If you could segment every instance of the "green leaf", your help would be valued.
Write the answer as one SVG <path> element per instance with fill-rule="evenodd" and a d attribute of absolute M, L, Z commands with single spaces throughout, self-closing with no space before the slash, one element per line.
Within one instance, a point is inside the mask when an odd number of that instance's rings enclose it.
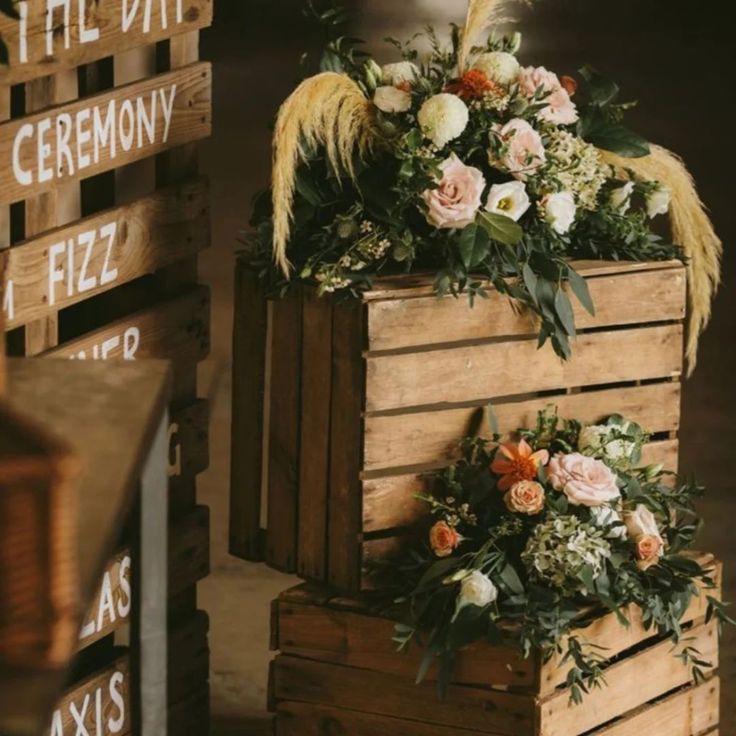
<path fill-rule="evenodd" d="M 520 595 L 524 593 L 524 586 L 516 570 L 511 563 L 507 563 L 501 571 L 499 576 L 501 581 L 510 593 Z"/>
<path fill-rule="evenodd" d="M 595 307 L 589 292 L 587 281 L 571 267 L 568 267 L 568 277 L 570 285 L 574 293 L 578 300 L 590 315 L 595 316 Z"/>
<path fill-rule="evenodd" d="M 536 299 L 538 277 L 527 262 L 522 269 L 522 274 L 523 280 L 532 298 L 536 304 L 537 297 Z"/>
<path fill-rule="evenodd" d="M 578 71 L 586 82 L 588 91 L 593 102 L 598 105 L 604 106 L 614 101 L 618 95 L 620 90 L 618 85 L 605 77 L 590 65 L 585 65 Z"/>
<path fill-rule="evenodd" d="M 555 296 L 555 308 L 560 322 L 564 328 L 568 336 L 574 337 L 576 334 L 575 320 L 572 306 L 570 300 L 564 291 L 560 286 Z"/>
<path fill-rule="evenodd" d="M 600 108 L 592 108 L 582 116 L 578 126 L 578 133 L 586 141 L 598 147 L 625 157 L 636 158 L 649 155 L 650 151 L 649 143 L 645 139 L 619 123 L 612 122 Z"/>
<path fill-rule="evenodd" d="M 481 212 L 478 216 L 477 221 L 480 226 L 484 228 L 490 238 L 495 241 L 511 246 L 518 244 L 523 237 L 524 233 L 523 229 L 520 225 L 510 218 L 499 214 L 487 212 Z"/>
<path fill-rule="evenodd" d="M 461 233 L 458 245 L 459 253 L 463 263 L 467 269 L 471 269 L 481 263 L 488 256 L 490 249 L 490 242 L 489 237 L 484 229 L 475 224 L 468 225 Z"/>

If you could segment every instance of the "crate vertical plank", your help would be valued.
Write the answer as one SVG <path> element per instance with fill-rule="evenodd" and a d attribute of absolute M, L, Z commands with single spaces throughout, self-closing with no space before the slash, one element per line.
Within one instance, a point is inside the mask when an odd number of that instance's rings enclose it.
<path fill-rule="evenodd" d="M 332 364 L 332 335 L 333 299 L 319 295 L 315 288 L 306 288 L 304 292 L 303 311 L 303 355 L 302 368 L 301 425 L 299 498 L 298 571 L 301 577 L 320 580 L 325 578 L 327 558 L 327 524 Z"/>
<path fill-rule="evenodd" d="M 362 415 L 364 400 L 364 362 L 363 358 L 365 311 L 363 304 L 355 300 L 338 305 L 334 310 L 332 344 L 332 399 L 330 448 L 330 472 L 328 538 L 329 559 L 328 578 L 333 584 L 353 589 L 359 585 L 361 561 L 358 541 L 361 525 L 360 471 L 362 462 L 361 440 L 363 431 Z"/>
<path fill-rule="evenodd" d="M 247 560 L 258 561 L 262 560 L 261 537 L 261 510 L 264 428 L 264 403 L 267 331 L 268 327 L 267 302 L 264 285 L 258 274 L 240 259 L 236 267 L 235 286 L 235 305 L 233 339 L 233 397 L 231 475 L 229 526 L 229 545 L 230 553 Z"/>
<path fill-rule="evenodd" d="M 276 568 L 286 572 L 294 572 L 296 568 L 295 550 L 296 552 L 299 497 L 299 416 L 301 404 L 302 312 L 301 289 L 295 286 L 285 297 L 274 302 L 272 312 L 272 349 L 274 357 L 271 371 L 268 476 L 268 508 L 267 561 Z"/>

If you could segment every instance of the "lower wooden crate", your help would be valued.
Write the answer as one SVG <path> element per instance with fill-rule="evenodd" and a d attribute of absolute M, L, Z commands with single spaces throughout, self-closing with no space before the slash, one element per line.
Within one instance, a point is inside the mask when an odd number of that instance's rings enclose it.
<path fill-rule="evenodd" d="M 545 662 L 540 656 L 524 659 L 513 649 L 480 644 L 465 649 L 459 656 L 448 698 L 442 701 L 436 693 L 436 673 L 430 671 L 423 685 L 413 684 L 422 654 L 418 647 L 398 655 L 391 640 L 393 620 L 374 599 L 337 597 L 315 586 L 304 585 L 283 594 L 273 608 L 273 647 L 281 652 L 272 663 L 270 693 L 272 710 L 277 714 L 277 736 L 331 736 L 338 733 L 353 736 L 444 736 L 482 733 L 497 736 L 579 736 L 590 734 L 632 736 L 639 731 L 664 736 L 703 736 L 718 726 L 718 636 L 716 622 L 705 622 L 707 603 L 705 593 L 694 599 L 682 620 L 688 634 L 679 647 L 692 646 L 713 666 L 705 682 L 695 683 L 689 670 L 678 657 L 672 642 L 647 629 L 633 608 L 627 612 L 631 625 L 625 629 L 613 614 L 597 617 L 577 633 L 605 649 L 607 660 L 605 671 L 606 685 L 587 694 L 583 706 L 571 705 L 565 682 L 567 670 L 558 659 Z M 717 588 L 707 594 L 718 596 Z M 713 561 L 718 576 L 719 566 Z"/>

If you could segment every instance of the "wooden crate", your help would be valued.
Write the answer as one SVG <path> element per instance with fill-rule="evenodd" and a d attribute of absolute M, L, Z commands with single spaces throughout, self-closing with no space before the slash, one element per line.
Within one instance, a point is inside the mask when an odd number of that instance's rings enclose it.
<path fill-rule="evenodd" d="M 76 505 L 74 481 L 78 468 L 74 457 L 61 441 L 12 414 L 0 404 L 0 664 L 54 667 L 67 660 L 74 647 L 74 630 L 78 616 L 79 582 L 77 578 Z"/>
<path fill-rule="evenodd" d="M 610 661 L 605 670 L 607 686 L 588 694 L 582 707 L 571 705 L 565 683 L 566 670 L 559 667 L 559 659 L 544 664 L 540 657 L 522 658 L 517 651 L 478 643 L 461 652 L 447 699 L 439 700 L 433 671 L 420 686 L 414 684 L 422 653 L 418 647 L 399 655 L 391 639 L 394 625 L 371 600 L 338 597 L 316 586 L 304 585 L 283 594 L 273 605 L 273 647 L 279 651 L 271 670 L 271 709 L 277 714 L 276 736 L 321 736 L 338 732 L 357 736 L 464 736 L 479 732 L 499 736 L 579 736 L 583 734 L 630 736 L 640 732 L 659 736 L 701 736 L 718 727 L 719 680 L 714 670 L 702 684 L 693 683 L 688 669 L 674 655 L 672 642 L 652 635 L 632 609 L 630 629 L 624 629 L 613 614 L 596 619 L 581 635 L 605 648 Z M 695 646 L 714 666 L 718 666 L 718 639 L 716 623 L 705 623 L 706 601 L 703 595 L 693 602 L 683 619 L 688 628 L 686 645 Z"/>
<path fill-rule="evenodd" d="M 209 293 L 198 285 L 197 257 L 210 243 L 209 185 L 198 171 L 196 143 L 211 134 L 211 67 L 199 60 L 199 32 L 213 22 L 213 0 L 169 0 L 136 2 L 83 0 L 59 4 L 47 14 L 47 0 L 30 0 L 22 5 L 23 23 L 0 14 L 0 33 L 9 50 L 9 65 L 0 65 L 0 274 L 0 305 L 5 322 L 0 341 L 12 355 L 101 360 L 172 359 L 175 376 L 174 396 L 170 410 L 170 497 L 172 546 L 184 549 L 192 540 L 188 519 L 206 519 L 196 505 L 196 477 L 209 466 L 208 403 L 198 397 L 197 366 L 209 352 Z M 201 554 L 184 575 L 172 565 L 170 606 L 179 625 L 198 618 L 196 584 L 208 566 Z M 206 671 L 195 691 L 206 692 Z"/>
<path fill-rule="evenodd" d="M 576 264 L 587 280 L 597 310 L 595 318 L 577 308 L 579 331 L 569 363 L 556 358 L 549 346 L 537 351 L 535 328 L 528 315 L 520 314 L 496 291 L 469 308 L 466 297 L 437 299 L 427 278 L 411 277 L 379 280 L 359 301 L 317 296 L 313 287 L 296 287 L 284 300 L 268 301 L 255 275 L 240 263 L 236 279 L 231 546 L 233 553 L 255 559 L 261 552 L 272 566 L 352 591 L 370 586 L 365 565 L 399 547 L 405 530 L 423 510 L 413 496 L 422 485 L 421 472 L 446 465 L 457 457 L 458 440 L 470 432 L 490 433 L 482 411 L 491 401 L 500 427 L 510 429 L 534 423 L 537 411 L 552 403 L 564 415 L 593 421 L 619 411 L 655 433 L 643 460 L 677 466 L 686 286 L 685 271 L 680 263 L 585 263 Z M 265 526 L 265 549 L 259 548 Z"/>

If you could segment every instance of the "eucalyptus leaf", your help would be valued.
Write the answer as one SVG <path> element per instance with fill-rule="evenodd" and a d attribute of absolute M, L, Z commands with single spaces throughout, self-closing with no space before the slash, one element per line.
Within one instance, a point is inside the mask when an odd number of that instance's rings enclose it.
<path fill-rule="evenodd" d="M 554 302 L 557 315 L 568 336 L 573 337 L 576 335 L 576 330 L 574 314 L 572 306 L 568 297 L 561 287 L 557 289 Z"/>
<path fill-rule="evenodd" d="M 490 241 L 488 235 L 484 229 L 475 224 L 471 224 L 466 227 L 460 235 L 458 246 L 459 253 L 463 263 L 468 270 L 480 264 L 488 255 L 490 250 Z"/>
<path fill-rule="evenodd" d="M 578 300 L 581 304 L 591 316 L 595 316 L 595 307 L 591 297 L 587 281 L 569 265 L 567 276 L 572 290 Z"/>

